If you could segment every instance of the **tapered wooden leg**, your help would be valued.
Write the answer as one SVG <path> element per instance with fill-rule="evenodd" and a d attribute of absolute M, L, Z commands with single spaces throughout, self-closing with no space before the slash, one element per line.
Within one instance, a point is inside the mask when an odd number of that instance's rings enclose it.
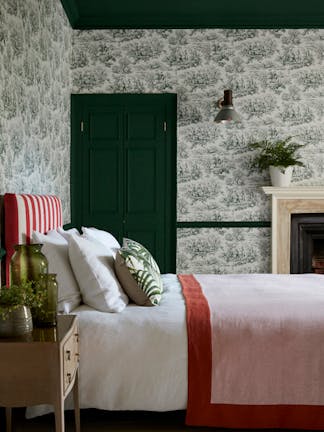
<path fill-rule="evenodd" d="M 79 399 L 78 379 L 78 371 L 77 369 L 73 390 L 74 409 L 75 419 L 75 430 L 76 432 L 80 432 L 80 418 Z"/>
<path fill-rule="evenodd" d="M 12 409 L 11 407 L 7 407 L 5 408 L 6 416 L 6 432 L 11 432 L 12 428 Z"/>
<path fill-rule="evenodd" d="M 64 410 L 64 400 L 62 397 L 61 400 L 56 403 L 55 406 L 55 431 L 58 432 L 64 432 L 65 430 Z"/>

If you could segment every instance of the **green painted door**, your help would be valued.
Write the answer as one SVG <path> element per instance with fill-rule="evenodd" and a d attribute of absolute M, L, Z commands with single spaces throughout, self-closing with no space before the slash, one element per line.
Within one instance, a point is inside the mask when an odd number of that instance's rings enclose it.
<path fill-rule="evenodd" d="M 176 220 L 176 96 L 169 94 L 152 95 L 124 94 L 111 95 L 72 95 L 72 131 L 71 164 L 72 222 L 75 226 L 92 226 L 109 231 L 121 242 L 123 237 L 128 237 L 138 241 L 147 247 L 156 259 L 162 272 L 175 272 Z"/>

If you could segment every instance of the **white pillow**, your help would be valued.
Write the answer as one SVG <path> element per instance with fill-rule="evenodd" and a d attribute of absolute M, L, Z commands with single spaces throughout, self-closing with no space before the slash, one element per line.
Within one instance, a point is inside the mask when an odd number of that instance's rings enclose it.
<path fill-rule="evenodd" d="M 124 309 L 128 302 L 128 298 L 122 289 L 115 275 L 113 266 L 114 260 L 112 253 L 107 250 L 100 242 L 95 241 L 91 241 L 81 236 L 72 235 L 69 240 L 69 255 L 71 264 L 79 285 L 84 303 L 98 310 L 105 312 L 120 312 Z"/>
<path fill-rule="evenodd" d="M 57 227 L 57 232 L 62 236 L 63 236 L 66 241 L 69 241 L 69 239 L 71 235 L 75 235 L 80 236 L 80 234 L 77 228 L 71 228 L 67 230 L 65 230 L 61 227 L 59 227 L 58 229 Z"/>
<path fill-rule="evenodd" d="M 59 233 L 56 229 L 54 229 L 46 232 L 46 237 L 49 239 L 59 240 L 63 241 L 67 244 L 68 243 L 66 239 L 60 234 Z"/>
<path fill-rule="evenodd" d="M 81 303 L 81 294 L 70 264 L 68 252 L 68 242 L 62 237 L 58 235 L 56 236 L 51 234 L 47 235 L 34 231 L 32 235 L 33 242 L 43 244 L 42 251 L 48 260 L 49 268 L 49 272 L 57 274 L 58 290 L 58 312 L 69 313 Z"/>
<path fill-rule="evenodd" d="M 119 243 L 113 235 L 106 231 L 102 230 L 92 227 L 82 227 L 83 236 L 87 239 L 90 240 L 94 240 L 100 242 L 108 251 L 112 251 L 113 256 L 115 259 L 117 250 L 121 248 L 121 247 Z"/>

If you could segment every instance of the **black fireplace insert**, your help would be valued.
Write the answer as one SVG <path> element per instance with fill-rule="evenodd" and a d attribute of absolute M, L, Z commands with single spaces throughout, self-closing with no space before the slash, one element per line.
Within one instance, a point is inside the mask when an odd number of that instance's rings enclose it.
<path fill-rule="evenodd" d="M 307 213 L 303 214 L 291 214 L 291 237 L 290 260 L 290 273 L 310 273 L 312 272 L 324 274 L 324 213 Z"/>

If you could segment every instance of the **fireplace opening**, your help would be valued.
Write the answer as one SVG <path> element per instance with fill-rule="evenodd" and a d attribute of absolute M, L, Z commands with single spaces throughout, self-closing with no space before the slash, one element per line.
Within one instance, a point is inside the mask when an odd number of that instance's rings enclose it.
<path fill-rule="evenodd" d="M 293 273 L 312 273 L 310 272 L 324 274 L 324 213 L 308 213 L 306 214 L 291 214 L 291 230 L 290 265 L 290 272 Z"/>
<path fill-rule="evenodd" d="M 314 251 L 312 259 L 312 267 L 314 272 L 317 273 L 324 274 L 324 243 L 323 238 L 319 238 L 321 239 L 314 239 Z"/>

